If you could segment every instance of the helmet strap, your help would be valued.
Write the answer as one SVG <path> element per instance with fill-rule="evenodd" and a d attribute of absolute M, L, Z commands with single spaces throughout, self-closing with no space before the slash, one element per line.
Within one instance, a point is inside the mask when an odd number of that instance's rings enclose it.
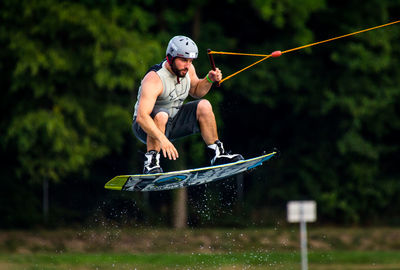
<path fill-rule="evenodd" d="M 174 62 L 174 59 L 169 53 L 166 57 L 166 59 L 170 66 L 172 67 L 172 63 Z"/>

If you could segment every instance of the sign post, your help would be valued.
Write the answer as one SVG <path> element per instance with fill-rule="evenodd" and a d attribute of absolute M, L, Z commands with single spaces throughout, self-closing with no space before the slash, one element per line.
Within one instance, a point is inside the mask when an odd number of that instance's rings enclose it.
<path fill-rule="evenodd" d="M 306 222 L 316 222 L 316 201 L 290 201 L 287 205 L 287 220 L 292 223 L 296 222 L 300 223 L 301 257 L 301 266 L 302 264 L 301 270 L 307 270 L 308 268 L 307 242 L 307 235 Z"/>

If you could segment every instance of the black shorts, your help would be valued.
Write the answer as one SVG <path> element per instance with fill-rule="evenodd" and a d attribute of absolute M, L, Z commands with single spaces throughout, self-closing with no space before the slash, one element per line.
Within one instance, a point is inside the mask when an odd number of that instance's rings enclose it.
<path fill-rule="evenodd" d="M 169 118 L 166 127 L 165 134 L 167 138 L 171 141 L 190 135 L 195 134 L 200 132 L 200 127 L 198 122 L 196 113 L 198 104 L 201 100 L 196 100 L 182 105 L 177 114 L 173 118 Z M 140 126 L 136 121 L 136 117 L 134 117 L 132 126 L 133 132 L 137 138 L 141 141 L 146 144 L 147 138 L 147 134 Z M 156 114 L 162 110 L 156 111 L 158 112 L 153 111 L 150 116 L 154 118 Z"/>

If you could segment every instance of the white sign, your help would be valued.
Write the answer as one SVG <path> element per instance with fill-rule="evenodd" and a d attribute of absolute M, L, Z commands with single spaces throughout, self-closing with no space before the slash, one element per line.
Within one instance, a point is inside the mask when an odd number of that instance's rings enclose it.
<path fill-rule="evenodd" d="M 291 201 L 287 203 L 287 218 L 288 222 L 315 222 L 316 220 L 316 202 L 314 201 Z"/>
<path fill-rule="evenodd" d="M 287 216 L 288 222 L 300 222 L 300 230 L 301 252 L 301 270 L 308 270 L 308 266 L 307 243 L 307 235 L 306 222 L 312 222 L 316 221 L 316 201 L 291 201 L 287 203 Z"/>

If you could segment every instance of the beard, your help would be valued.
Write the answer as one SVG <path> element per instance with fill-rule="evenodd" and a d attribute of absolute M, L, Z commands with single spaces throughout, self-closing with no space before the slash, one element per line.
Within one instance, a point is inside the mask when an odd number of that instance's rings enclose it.
<path fill-rule="evenodd" d="M 181 78 L 185 77 L 188 71 L 188 69 L 186 68 L 182 69 L 178 69 L 175 64 L 175 62 L 174 60 L 171 66 L 171 68 L 174 73 L 177 77 Z"/>

